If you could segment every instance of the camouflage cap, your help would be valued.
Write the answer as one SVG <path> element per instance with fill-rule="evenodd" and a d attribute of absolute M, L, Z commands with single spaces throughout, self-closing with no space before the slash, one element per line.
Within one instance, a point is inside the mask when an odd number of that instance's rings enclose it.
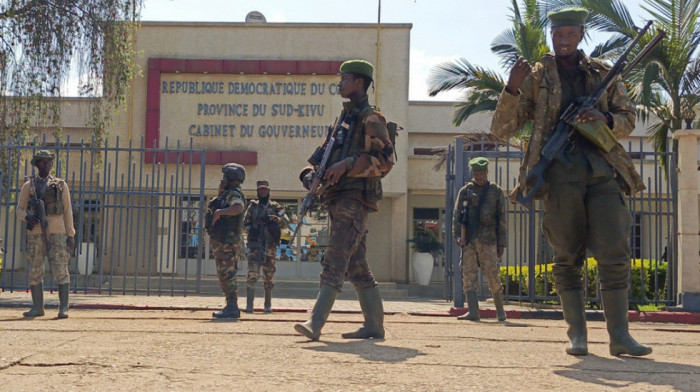
<path fill-rule="evenodd" d="M 56 156 L 48 150 L 39 150 L 34 154 L 32 159 L 31 160 L 31 166 L 35 166 L 36 161 L 39 159 L 49 159 L 53 160 Z"/>
<path fill-rule="evenodd" d="M 343 63 L 340 67 L 340 72 L 343 74 L 349 73 L 354 74 L 358 74 L 366 76 L 373 80 L 374 67 L 371 63 L 364 60 L 348 60 Z"/>
<path fill-rule="evenodd" d="M 548 13 L 547 17 L 550 21 L 552 27 L 561 26 L 583 26 L 588 15 L 589 11 L 583 8 L 567 8 L 561 10 L 555 11 Z"/>
<path fill-rule="evenodd" d="M 488 170 L 488 164 L 489 162 L 487 158 L 481 157 L 477 157 L 470 160 L 469 163 L 470 166 L 472 171 L 484 171 Z"/>
<path fill-rule="evenodd" d="M 245 180 L 246 173 L 245 169 L 242 165 L 235 163 L 226 163 L 222 169 L 222 173 L 224 173 L 224 177 L 229 181 L 237 180 L 241 182 Z"/>
<path fill-rule="evenodd" d="M 261 188 L 269 188 L 269 181 L 265 180 L 261 180 L 256 182 L 256 185 L 258 189 Z"/>

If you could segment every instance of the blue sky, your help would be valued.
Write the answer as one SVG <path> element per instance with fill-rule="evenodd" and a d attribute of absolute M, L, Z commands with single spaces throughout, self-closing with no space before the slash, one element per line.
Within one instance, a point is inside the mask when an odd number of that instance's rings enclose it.
<path fill-rule="evenodd" d="M 432 67 L 442 62 L 463 57 L 475 64 L 505 73 L 498 63 L 499 58 L 490 52 L 490 43 L 500 33 L 511 26 L 509 19 L 511 0 L 381 0 L 381 22 L 386 23 L 412 23 L 411 44 L 409 100 L 429 100 L 425 81 Z M 365 23 L 377 23 L 379 0 L 354 0 L 350 1 L 332 0 L 145 0 L 142 15 L 142 21 L 197 21 L 242 22 L 250 11 L 256 10 L 264 14 L 268 22 Z M 639 26 L 647 14 L 641 7 L 642 0 L 625 0 L 624 2 Z M 439 94 L 436 100 L 451 100 L 460 98 L 458 93 Z M 606 37 L 593 35 L 591 41 L 596 44 Z"/>

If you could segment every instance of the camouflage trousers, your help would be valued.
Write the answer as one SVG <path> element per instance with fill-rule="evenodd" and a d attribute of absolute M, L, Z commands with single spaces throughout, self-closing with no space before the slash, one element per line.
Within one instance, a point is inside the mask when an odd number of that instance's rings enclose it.
<path fill-rule="evenodd" d="M 211 239 L 211 250 L 215 259 L 217 274 L 222 291 L 226 296 L 233 295 L 237 295 L 238 291 L 238 283 L 236 277 L 238 269 L 238 256 L 240 247 L 238 244 L 224 243 Z"/>
<path fill-rule="evenodd" d="M 29 274 L 29 285 L 36 285 L 43 282 L 45 259 L 47 255 L 54 281 L 57 285 L 70 284 L 70 275 L 68 271 L 68 263 L 70 256 L 67 249 L 66 240 L 66 234 L 49 234 L 48 251 L 42 235 L 27 235 L 26 251 L 30 269 Z"/>
<path fill-rule="evenodd" d="M 490 293 L 497 293 L 502 291 L 502 285 L 499 274 L 499 260 L 497 254 L 497 244 L 484 244 L 478 241 L 473 240 L 463 248 L 462 270 L 463 290 L 465 294 L 469 291 L 476 291 L 478 288 L 478 270 L 480 268 L 488 284 Z"/>
<path fill-rule="evenodd" d="M 260 247 L 249 248 L 248 258 L 247 288 L 254 288 L 257 281 L 260 275 L 260 268 L 262 265 L 264 287 L 271 290 L 274 286 L 274 274 L 276 271 L 276 251 L 277 247 L 273 245 L 267 247 L 267 248 L 261 264 L 259 258 Z"/>
<path fill-rule="evenodd" d="M 368 265 L 366 254 L 366 223 L 369 210 L 358 200 L 347 198 L 341 198 L 330 201 L 328 207 L 331 226 L 330 225 L 329 245 L 322 258 L 321 285 L 327 284 L 340 290 L 346 277 L 357 289 L 375 287 L 377 283 Z"/>

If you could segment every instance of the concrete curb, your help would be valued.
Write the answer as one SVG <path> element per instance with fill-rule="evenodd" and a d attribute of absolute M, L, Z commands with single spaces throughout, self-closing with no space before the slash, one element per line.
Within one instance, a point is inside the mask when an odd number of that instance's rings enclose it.
<path fill-rule="evenodd" d="M 71 304 L 70 309 L 97 310 L 132 310 L 143 311 L 154 310 L 177 311 L 217 311 L 219 307 L 169 306 L 137 305 L 119 304 L 80 303 L 78 304 Z M 700 324 L 700 313 L 680 312 L 649 312 L 629 311 L 629 322 L 648 322 L 690 324 Z M 549 309 L 545 310 L 537 309 L 535 310 L 506 310 L 508 319 L 531 319 L 560 320 L 564 318 L 561 310 Z M 415 312 L 385 311 L 385 315 L 406 314 L 413 316 L 432 317 L 455 317 L 466 313 L 469 309 L 452 307 L 448 312 Z M 311 309 L 305 308 L 273 308 L 274 313 L 307 313 Z M 603 311 L 588 310 L 585 317 L 590 321 L 604 321 Z M 495 309 L 480 309 L 480 318 L 495 319 L 497 314 Z M 22 308 L 30 307 L 32 303 L 0 303 L 0 307 Z M 361 311 L 347 310 L 335 310 L 331 313 L 340 314 L 361 314 Z M 47 304 L 45 308 L 57 308 L 58 304 Z M 263 308 L 255 308 L 256 312 L 262 313 Z"/>

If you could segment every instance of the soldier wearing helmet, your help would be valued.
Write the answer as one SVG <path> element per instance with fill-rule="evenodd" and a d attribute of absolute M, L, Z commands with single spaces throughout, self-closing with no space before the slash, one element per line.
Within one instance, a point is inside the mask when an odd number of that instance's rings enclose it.
<path fill-rule="evenodd" d="M 219 194 L 209 202 L 207 209 L 206 228 L 211 240 L 211 250 L 215 258 L 217 273 L 221 288 L 226 298 L 226 305 L 222 310 L 213 313 L 213 317 L 238 319 L 241 315 L 237 304 L 238 286 L 236 278 L 238 267 L 237 263 L 241 248 L 243 213 L 246 208 L 246 200 L 240 188 L 246 173 L 244 167 L 235 163 L 228 163 L 222 169 L 223 176 L 219 186 Z"/>

